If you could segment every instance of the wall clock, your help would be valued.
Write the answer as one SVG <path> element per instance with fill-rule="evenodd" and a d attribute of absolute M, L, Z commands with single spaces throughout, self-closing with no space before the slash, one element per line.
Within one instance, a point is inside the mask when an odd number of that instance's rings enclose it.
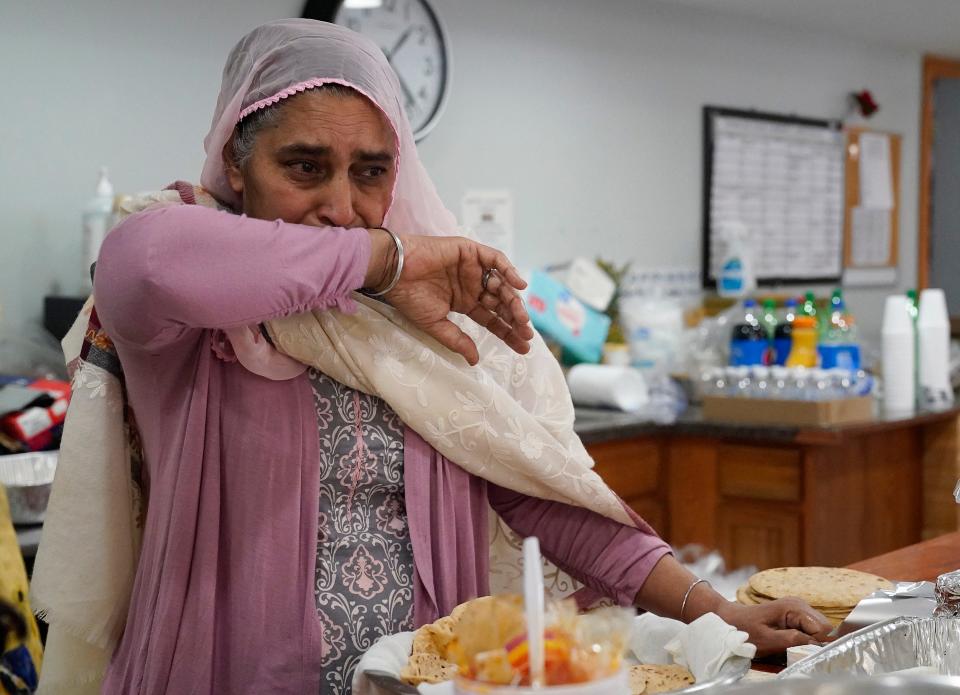
<path fill-rule="evenodd" d="M 336 23 L 369 37 L 379 45 L 399 78 L 402 101 L 416 140 L 420 140 L 435 126 L 441 115 L 449 92 L 450 72 L 450 59 L 446 35 L 436 13 L 427 0 L 307 0 L 303 13 L 304 17 Z"/>

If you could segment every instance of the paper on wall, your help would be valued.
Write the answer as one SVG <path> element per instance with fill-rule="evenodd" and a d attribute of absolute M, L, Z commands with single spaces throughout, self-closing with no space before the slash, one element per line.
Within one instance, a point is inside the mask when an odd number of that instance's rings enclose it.
<path fill-rule="evenodd" d="M 852 265 L 856 267 L 885 266 L 890 264 L 891 246 L 891 218 L 889 209 L 868 208 L 862 205 L 852 208 L 851 233 L 852 238 L 851 257 Z"/>
<path fill-rule="evenodd" d="M 860 150 L 859 155 L 860 207 L 890 211 L 893 207 L 893 189 L 890 138 L 885 133 L 865 133 L 860 134 L 859 143 Z"/>
<path fill-rule="evenodd" d="M 476 241 L 498 249 L 513 260 L 514 250 L 514 229 L 512 196 L 508 190 L 468 190 L 461 201 L 461 224 Z"/>

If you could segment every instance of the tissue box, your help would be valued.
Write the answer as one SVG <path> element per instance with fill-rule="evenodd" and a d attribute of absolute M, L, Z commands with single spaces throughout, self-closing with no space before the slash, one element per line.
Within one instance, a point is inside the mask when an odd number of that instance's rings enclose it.
<path fill-rule="evenodd" d="M 585 258 L 579 257 L 572 260 L 566 269 L 561 279 L 566 286 L 574 295 L 588 306 L 600 312 L 606 311 L 616 291 L 616 284 L 595 262 Z"/>
<path fill-rule="evenodd" d="M 531 276 L 526 295 L 526 305 L 534 327 L 548 338 L 561 345 L 574 361 L 596 363 L 600 361 L 603 345 L 609 332 L 610 322 L 609 317 L 587 306 L 573 295 L 566 286 L 543 272 L 535 271 Z"/>

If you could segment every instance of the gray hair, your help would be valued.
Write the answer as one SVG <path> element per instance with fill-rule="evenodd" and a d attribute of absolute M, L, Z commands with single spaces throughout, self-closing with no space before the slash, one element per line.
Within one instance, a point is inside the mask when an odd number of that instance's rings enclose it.
<path fill-rule="evenodd" d="M 275 127 L 278 123 L 281 111 L 288 101 L 300 95 L 294 95 L 269 106 L 258 110 L 243 118 L 235 127 L 232 140 L 232 148 L 234 163 L 242 169 L 249 161 L 252 156 L 256 138 L 260 131 L 266 128 Z M 355 96 L 357 92 L 351 88 L 337 83 L 326 83 L 314 89 L 328 92 L 339 97 Z"/>

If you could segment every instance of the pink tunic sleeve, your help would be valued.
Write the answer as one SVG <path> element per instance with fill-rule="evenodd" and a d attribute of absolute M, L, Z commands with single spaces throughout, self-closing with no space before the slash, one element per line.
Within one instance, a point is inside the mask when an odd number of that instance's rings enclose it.
<path fill-rule="evenodd" d="M 489 483 L 488 497 L 492 507 L 514 531 L 523 536 L 538 536 L 543 554 L 560 568 L 599 594 L 613 598 L 621 605 L 634 605 L 637 595 L 656 563 L 670 551 L 670 547 L 647 526 L 644 530 L 628 527 L 588 510 L 557 502 L 530 497 Z"/>
<path fill-rule="evenodd" d="M 194 205 L 172 205 L 147 210 L 130 216 L 112 231 L 103 244 L 95 274 L 95 292 L 98 310 L 108 332 L 114 337 L 152 350 L 175 341 L 193 328 L 225 329 L 262 322 L 276 317 L 334 305 L 349 309 L 348 293 L 363 285 L 370 254 L 370 242 L 366 230 L 316 227 L 253 218 Z"/>

